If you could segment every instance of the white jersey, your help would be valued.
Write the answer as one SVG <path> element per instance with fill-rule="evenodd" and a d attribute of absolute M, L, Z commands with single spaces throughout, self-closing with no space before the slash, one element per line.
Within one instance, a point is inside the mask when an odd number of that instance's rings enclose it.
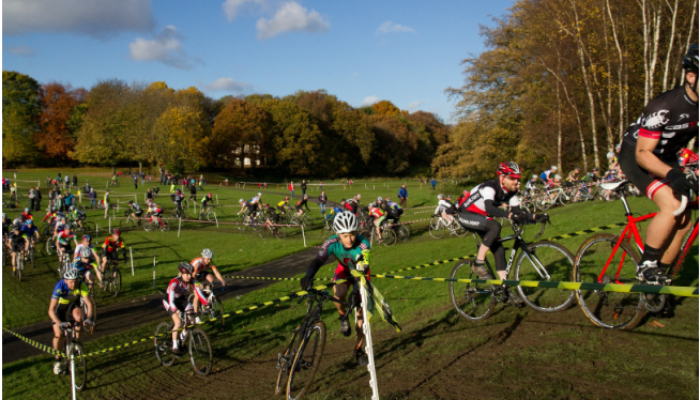
<path fill-rule="evenodd" d="M 510 193 L 503 189 L 497 179 L 490 180 L 478 185 L 471 190 L 469 198 L 462 204 L 461 209 L 483 215 L 487 215 L 485 204 L 487 200 L 492 200 L 495 207 L 499 207 L 504 204 L 507 204 L 511 207 L 519 207 L 520 203 L 517 194 L 519 192 Z"/>
<path fill-rule="evenodd" d="M 438 204 L 437 208 L 435 209 L 434 214 L 438 215 L 449 210 L 453 211 L 454 213 L 454 204 L 444 199 L 441 199 Z"/>

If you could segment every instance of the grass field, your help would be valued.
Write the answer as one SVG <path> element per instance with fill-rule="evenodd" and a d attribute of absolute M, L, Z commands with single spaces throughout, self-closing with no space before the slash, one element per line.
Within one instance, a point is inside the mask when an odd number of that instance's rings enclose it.
<path fill-rule="evenodd" d="M 451 306 L 446 283 L 375 279 L 376 286 L 384 294 L 404 331 L 398 333 L 380 321 L 372 320 L 380 392 L 385 399 L 542 398 L 580 399 L 697 398 L 698 378 L 698 299 L 681 299 L 674 318 L 661 320 L 665 329 L 643 325 L 631 332 L 610 332 L 593 327 L 577 307 L 555 314 L 540 314 L 528 309 L 499 306 L 491 319 L 475 324 L 460 318 Z M 307 308 L 292 301 L 231 318 L 224 333 L 209 332 L 215 354 L 215 372 L 203 379 L 193 375 L 187 358 L 180 359 L 171 369 L 159 366 L 149 343 L 91 358 L 88 363 L 89 388 L 79 396 L 88 399 L 125 399 L 210 398 L 261 399 L 272 398 L 276 374 L 274 361 Z M 124 283 L 126 297 L 149 292 L 153 248 L 159 256 L 158 284 L 175 275 L 174 264 L 182 259 L 194 258 L 205 244 L 215 250 L 217 265 L 223 265 L 225 272 L 236 271 L 304 249 L 300 237 L 276 241 L 230 231 L 215 234 L 215 226 L 202 230 L 184 229 L 178 241 L 176 232 L 162 233 L 130 232 L 126 239 L 144 259 L 135 259 L 136 277 Z M 337 314 L 329 303 L 323 316 L 329 330 L 324 357 L 310 399 L 362 399 L 370 397 L 367 369 L 357 368 L 351 358 L 352 339 L 338 334 Z M 383 273 L 429 262 L 467 255 L 474 252 L 474 240 L 451 238 L 435 241 L 423 230 L 416 228 L 410 242 L 373 249 L 372 273 Z M 57 278 L 47 265 L 20 285 L 4 270 L 3 295 L 3 324 L 20 325 L 45 318 L 48 295 Z M 68 396 L 68 378 L 52 375 L 50 358 L 43 355 L 3 366 L 3 398 L 35 398 Z M 591 202 L 553 209 L 550 213 L 554 225 L 547 228 L 544 238 L 625 220 L 620 203 Z M 298 291 L 298 282 L 283 282 L 224 303 L 228 312 Z M 154 324 L 89 343 L 85 350 L 90 352 L 153 334 Z M 676 283 L 685 286 L 698 286 L 697 246 Z M 454 262 L 404 273 L 408 275 L 447 277 Z M 409 198 L 416 204 L 434 204 L 432 190 L 409 189 Z M 652 212 L 653 204 L 643 199 L 629 200 L 634 212 Z M 239 194 L 229 189 L 213 188 L 222 202 L 235 202 Z M 559 241 L 574 253 L 588 234 Z M 332 276 L 331 264 L 321 269 L 318 276 Z M 331 201 L 341 196 L 341 190 L 328 191 Z M 531 227 L 524 236 L 531 239 L 537 229 Z M 359 189 L 364 198 L 375 191 Z M 425 218 L 431 214 L 416 214 L 415 218 Z"/>

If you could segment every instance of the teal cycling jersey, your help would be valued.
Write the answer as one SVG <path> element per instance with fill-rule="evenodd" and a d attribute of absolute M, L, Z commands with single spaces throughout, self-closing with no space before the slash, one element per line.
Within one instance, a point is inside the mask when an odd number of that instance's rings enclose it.
<path fill-rule="evenodd" d="M 370 250 L 370 245 L 367 239 L 363 236 L 358 234 L 355 239 L 355 242 L 350 249 L 345 249 L 337 235 L 335 235 L 328 239 L 321 247 L 317 255 L 316 260 L 321 262 L 321 265 L 332 255 L 336 257 L 341 266 L 355 269 L 355 261 L 358 257 L 358 256 L 363 254 L 363 251 Z"/>

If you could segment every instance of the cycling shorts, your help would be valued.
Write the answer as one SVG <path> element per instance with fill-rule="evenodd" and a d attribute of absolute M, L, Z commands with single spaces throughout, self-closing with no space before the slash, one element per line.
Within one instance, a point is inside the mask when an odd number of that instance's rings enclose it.
<path fill-rule="evenodd" d="M 490 248 L 496 241 L 500 239 L 501 225 L 489 217 L 479 214 L 467 211 L 463 211 L 458 214 L 458 221 L 463 228 L 470 231 L 476 231 L 482 238 L 483 244 Z"/>
<path fill-rule="evenodd" d="M 177 312 L 182 312 L 186 313 L 192 310 L 192 305 L 187 302 L 187 296 L 181 296 L 175 299 L 174 303 L 176 310 L 170 309 L 168 300 L 168 294 L 166 293 L 163 300 L 163 304 L 169 316 L 171 316 Z"/>
<path fill-rule="evenodd" d="M 354 284 L 354 280 L 350 271 L 349 267 L 344 266 L 341 264 L 339 262 L 334 272 L 333 282 L 334 281 L 342 279 L 346 279 L 350 281 L 350 283 Z M 369 267 L 366 267 L 366 272 L 369 276 Z M 370 276 L 365 279 L 370 280 Z"/>
<path fill-rule="evenodd" d="M 59 242 L 59 248 L 63 250 L 65 252 L 71 253 L 72 251 L 71 243 L 69 242 L 64 244 Z"/>
<path fill-rule="evenodd" d="M 137 217 L 141 217 L 143 213 L 143 211 L 141 210 L 139 211 L 134 211 L 133 214 Z"/>
<path fill-rule="evenodd" d="M 271 222 L 278 224 L 279 220 L 279 216 L 278 214 L 274 214 L 269 216 L 268 217 Z"/>
<path fill-rule="evenodd" d="M 195 274 L 195 278 L 198 282 L 202 282 L 204 284 L 208 284 L 208 282 L 206 279 L 208 275 L 212 275 L 210 271 L 209 270 L 206 270 L 198 272 Z"/>
<path fill-rule="evenodd" d="M 380 217 L 375 217 L 375 219 L 374 223 L 375 227 L 379 227 L 387 217 L 387 215 L 385 214 Z"/>
<path fill-rule="evenodd" d="M 25 248 L 25 242 L 23 241 L 12 241 L 11 244 L 11 251 L 14 252 L 20 252 L 24 250 Z"/>
<path fill-rule="evenodd" d="M 636 146 L 623 141 L 619 160 L 621 169 L 629 181 L 630 181 L 650 199 L 653 200 L 653 196 L 661 187 L 670 185 L 668 180 L 657 176 L 644 169 L 637 163 L 635 154 Z M 682 171 L 678 163 L 669 161 L 660 160 L 675 170 Z"/>
<path fill-rule="evenodd" d="M 79 299 L 77 299 L 71 303 L 65 304 L 61 304 L 57 307 L 56 312 L 58 319 L 62 322 L 68 322 L 68 317 L 69 315 L 73 321 L 72 313 L 75 308 L 79 308 Z M 55 325 L 55 322 L 52 321 L 52 325 Z"/>
<path fill-rule="evenodd" d="M 106 251 L 106 249 L 103 249 L 103 256 L 107 258 L 108 261 L 113 261 L 111 260 L 118 261 L 119 257 L 116 250 L 112 251 Z"/>

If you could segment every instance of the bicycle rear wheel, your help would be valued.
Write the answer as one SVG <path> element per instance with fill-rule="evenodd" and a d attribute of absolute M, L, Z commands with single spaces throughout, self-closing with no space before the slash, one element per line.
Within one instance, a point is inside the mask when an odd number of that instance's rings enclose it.
<path fill-rule="evenodd" d="M 619 249 L 613 253 L 618 237 L 609 233 L 599 233 L 591 237 L 582 244 L 577 254 L 572 277 L 574 282 L 589 283 L 612 283 L 637 284 L 636 271 L 640 258 L 636 252 L 627 242 L 623 241 Z M 637 293 L 623 293 L 581 289 L 574 292 L 583 312 L 591 322 L 600 327 L 608 329 L 630 330 L 637 326 L 646 313 L 644 305 L 643 294 Z M 606 271 L 602 272 L 607 265 Z"/>
<path fill-rule="evenodd" d="M 172 324 L 167 322 L 163 322 L 157 326 L 154 337 L 155 353 L 158 360 L 162 365 L 167 367 L 173 364 L 176 358 L 172 352 Z"/>
<path fill-rule="evenodd" d="M 538 210 L 543 211 L 543 212 L 549 210 L 552 206 L 552 201 L 549 194 L 545 192 L 546 193 L 538 194 L 538 195 L 537 199 L 533 201 L 535 206 Z"/>
<path fill-rule="evenodd" d="M 124 219 L 120 221 L 120 230 L 125 231 L 127 231 L 135 228 L 136 224 L 136 223 L 133 219 L 129 218 L 128 219 Z"/>
<path fill-rule="evenodd" d="M 488 318 L 492 313 L 496 304 L 496 299 L 493 295 L 493 286 L 488 284 L 469 282 L 471 283 L 451 282 L 449 284 L 450 296 L 453 304 L 458 313 L 467 320 L 476 321 Z M 457 263 L 453 268 L 450 275 L 450 279 L 480 279 L 472 270 L 472 260 L 465 260 Z"/>
<path fill-rule="evenodd" d="M 528 245 L 528 250 L 533 254 L 529 255 L 524 251 L 521 252 L 515 264 L 515 276 L 517 280 L 543 282 L 559 282 L 566 281 L 575 262 L 574 256 L 562 245 L 548 241 L 542 241 Z M 572 291 L 540 287 L 529 287 L 521 285 L 516 288 L 518 292 L 527 305 L 540 312 L 554 312 L 564 310 L 570 307 L 576 300 Z"/>
<path fill-rule="evenodd" d="M 407 225 L 399 225 L 396 231 L 398 241 L 403 241 L 407 240 L 410 236 L 410 231 Z"/>
<path fill-rule="evenodd" d="M 387 228 L 382 231 L 381 230 L 382 238 L 382 244 L 386 246 L 393 246 L 395 243 L 396 245 L 397 237 L 394 231 L 389 228 Z"/>
<path fill-rule="evenodd" d="M 107 290 L 111 293 L 113 297 L 117 297 L 121 290 L 121 272 L 113 266 L 109 271 L 110 275 L 107 282 Z"/>
<path fill-rule="evenodd" d="M 53 254 L 54 246 L 51 239 L 49 238 L 48 238 L 46 244 L 46 252 L 49 256 Z M 48 235 L 46 236 L 48 237 Z"/>
<path fill-rule="evenodd" d="M 308 392 L 316 372 L 318 369 L 322 358 L 326 335 L 326 328 L 324 323 L 320 321 L 310 327 L 305 336 L 301 342 L 291 368 L 287 388 L 287 396 L 288 400 L 295 400 L 300 398 Z"/>
<path fill-rule="evenodd" d="M 214 298 L 211 302 L 208 316 L 210 320 L 213 324 L 215 328 L 220 329 L 218 330 L 223 331 L 225 327 L 225 318 L 224 316 L 225 312 L 223 304 L 218 298 Z"/>
<path fill-rule="evenodd" d="M 170 229 L 170 225 L 169 221 L 168 221 L 162 220 L 163 226 L 160 227 L 160 230 L 163 232 L 168 232 Z"/>
<path fill-rule="evenodd" d="M 279 239 L 282 239 L 286 237 L 287 235 L 287 228 L 284 226 L 277 226 L 276 229 L 276 233 L 277 233 L 276 237 Z"/>
<path fill-rule="evenodd" d="M 18 253 L 16 258 L 17 262 L 16 271 L 16 275 L 20 283 L 22 280 L 22 275 L 24 263 L 24 259 L 22 253 L 20 253 L 22 252 Z"/>
<path fill-rule="evenodd" d="M 445 232 L 445 229 L 442 222 L 440 217 L 431 217 L 429 225 L 429 233 L 432 238 L 437 239 L 442 238 Z"/>
<path fill-rule="evenodd" d="M 74 360 L 75 390 L 79 391 L 83 390 L 86 386 L 87 380 L 87 365 L 85 354 L 83 349 L 82 344 L 76 341 L 72 344 L 71 349 Z"/>
<path fill-rule="evenodd" d="M 201 328 L 195 327 L 189 332 L 189 352 L 192 365 L 197 374 L 204 376 L 208 375 L 211 371 L 213 363 L 213 357 L 210 342 L 205 332 Z"/>

